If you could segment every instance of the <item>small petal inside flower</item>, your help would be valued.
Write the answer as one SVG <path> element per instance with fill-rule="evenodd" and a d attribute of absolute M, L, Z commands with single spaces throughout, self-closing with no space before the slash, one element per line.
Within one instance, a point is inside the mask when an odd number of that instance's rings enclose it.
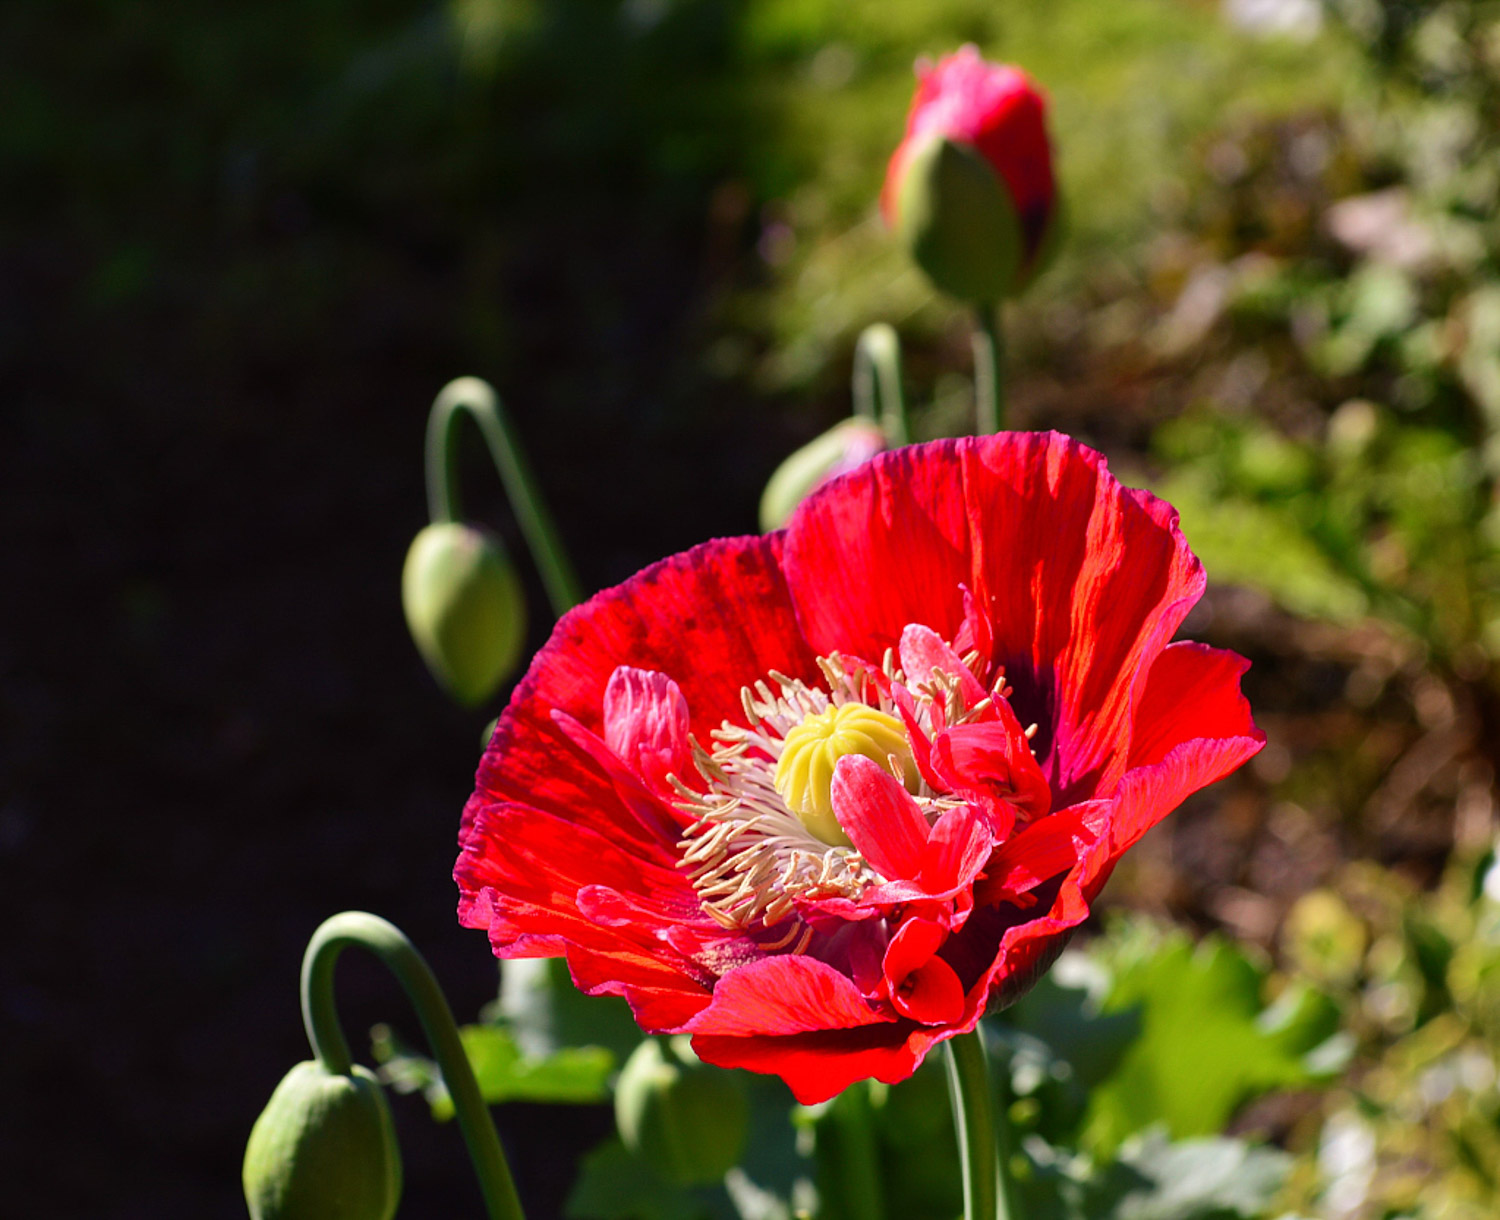
<path fill-rule="evenodd" d="M 774 776 L 775 789 L 812 835 L 831 846 L 853 846 L 835 817 L 831 792 L 836 764 L 841 758 L 857 755 L 870 759 L 900 782 L 915 774 L 910 745 L 900 719 L 861 703 L 847 703 L 807 717 L 787 734 Z"/>

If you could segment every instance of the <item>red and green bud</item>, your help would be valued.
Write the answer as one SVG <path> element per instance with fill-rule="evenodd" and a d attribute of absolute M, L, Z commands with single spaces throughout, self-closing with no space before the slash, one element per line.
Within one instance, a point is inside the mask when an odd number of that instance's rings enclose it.
<path fill-rule="evenodd" d="M 1054 255 L 1062 229 L 1061 209 L 1046 130 L 1044 98 L 1032 81 L 1016 67 L 986 63 L 971 45 L 929 67 L 919 66 L 919 84 L 908 118 L 906 135 L 891 160 L 882 194 L 882 208 L 903 244 L 940 290 L 972 304 L 988 305 L 1018 294 L 1042 271 Z"/>
<path fill-rule="evenodd" d="M 281 1081 L 252 1129 L 244 1157 L 242 1182 L 251 1220 L 390 1220 L 395 1215 L 401 1191 L 401 1162 L 390 1113 L 378 1080 L 366 1068 L 355 1066 L 350 1076 L 330 1072 L 315 1060 L 297 1064 Z"/>
<path fill-rule="evenodd" d="M 781 527 L 801 501 L 824 483 L 863 464 L 886 447 L 886 439 L 880 427 L 866 418 L 854 417 L 842 421 L 794 452 L 782 462 L 769 480 L 761 499 L 759 515 L 762 530 L 768 532 Z"/>
<path fill-rule="evenodd" d="M 701 1063 L 693 1053 L 687 1037 L 677 1037 L 668 1046 L 655 1039 L 646 1039 L 632 1054 L 624 1066 L 615 1093 L 616 1122 L 623 1144 L 665 1179 L 682 1185 L 715 1183 L 737 1164 L 745 1148 L 749 1122 L 748 1102 L 740 1079 L 730 1072 Z"/>
<path fill-rule="evenodd" d="M 473 707 L 485 701 L 518 666 L 525 638 L 526 618 L 524 594 L 518 577 L 500 542 L 490 534 L 459 522 L 431 524 L 419 533 L 407 553 L 402 576 L 402 603 L 413 640 L 435 679 L 461 704 Z"/>

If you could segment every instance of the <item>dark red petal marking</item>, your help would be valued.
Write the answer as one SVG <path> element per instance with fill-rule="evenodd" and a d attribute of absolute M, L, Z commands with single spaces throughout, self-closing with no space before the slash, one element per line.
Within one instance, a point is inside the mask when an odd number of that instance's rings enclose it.
<path fill-rule="evenodd" d="M 1017 693 L 1012 701 L 1024 719 L 1040 721 L 1042 732 L 1037 745 L 1055 797 L 1067 802 L 1109 794 L 1125 770 L 1134 687 L 1204 589 L 1203 571 L 1175 526 L 1175 513 L 1145 493 L 1128 491 L 1109 474 L 1103 456 L 1059 434 L 1010 434 L 967 441 L 961 451 L 973 536 L 975 594 L 996 627 L 996 653 Z"/>

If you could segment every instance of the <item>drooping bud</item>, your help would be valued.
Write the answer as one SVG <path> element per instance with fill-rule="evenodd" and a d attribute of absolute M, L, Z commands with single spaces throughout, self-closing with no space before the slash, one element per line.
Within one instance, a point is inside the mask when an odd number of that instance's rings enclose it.
<path fill-rule="evenodd" d="M 715 1183 L 740 1160 L 748 1134 L 749 1110 L 742 1083 L 733 1073 L 701 1063 L 693 1053 L 687 1037 L 676 1037 L 667 1048 L 657 1039 L 648 1039 L 635 1049 L 622 1070 L 614 1098 L 617 1125 L 623 1144 L 668 1180 L 685 1185 Z"/>
<path fill-rule="evenodd" d="M 402 599 L 408 627 L 421 655 L 437 681 L 461 704 L 473 707 L 488 698 L 517 667 L 525 637 L 525 601 L 521 584 L 501 544 L 493 536 L 463 523 L 433 523 L 422 530 L 409 548 L 402 573 Z"/>
<path fill-rule="evenodd" d="M 856 417 L 844 420 L 795 451 L 783 461 L 769 480 L 761 499 L 759 516 L 762 530 L 767 532 L 780 528 L 803 499 L 822 484 L 865 463 L 886 447 L 885 435 L 876 424 L 865 418 Z"/>
<path fill-rule="evenodd" d="M 902 783 L 914 782 L 917 774 L 905 728 L 899 719 L 862 703 L 850 702 L 804 718 L 786 734 L 774 776 L 774 785 L 788 807 L 817 839 L 832 846 L 853 846 L 834 814 L 831 792 L 835 768 L 840 757 L 856 754 L 869 758 Z"/>
<path fill-rule="evenodd" d="M 882 196 L 882 209 L 904 245 L 938 288 L 968 303 L 990 306 L 1023 290 L 1054 256 L 1063 227 L 1045 122 L 1045 101 L 1034 83 L 1017 68 L 985 62 L 974 47 L 967 46 L 932 67 L 919 67 L 919 84 L 909 113 L 905 138 L 891 159 Z"/>
<path fill-rule="evenodd" d="M 378 1080 L 367 1069 L 356 1065 L 351 1076 L 329 1072 L 316 1060 L 297 1064 L 282 1080 L 253 1127 L 245 1152 L 242 1180 L 251 1220 L 390 1220 L 395 1215 L 401 1191 L 401 1162 L 390 1113 Z"/>

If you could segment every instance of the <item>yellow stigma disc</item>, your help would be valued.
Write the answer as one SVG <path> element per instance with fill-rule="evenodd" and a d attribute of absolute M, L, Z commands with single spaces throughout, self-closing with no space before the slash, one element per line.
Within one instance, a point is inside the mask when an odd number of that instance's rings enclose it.
<path fill-rule="evenodd" d="M 831 798 L 831 785 L 836 764 L 841 757 L 858 754 L 871 759 L 900 781 L 911 782 L 916 773 L 904 725 L 897 718 L 861 703 L 847 703 L 807 717 L 787 733 L 774 776 L 775 787 L 789 808 L 817 839 L 832 846 L 853 846 L 835 818 Z M 893 769 L 892 756 L 898 761 L 898 769 Z"/>

